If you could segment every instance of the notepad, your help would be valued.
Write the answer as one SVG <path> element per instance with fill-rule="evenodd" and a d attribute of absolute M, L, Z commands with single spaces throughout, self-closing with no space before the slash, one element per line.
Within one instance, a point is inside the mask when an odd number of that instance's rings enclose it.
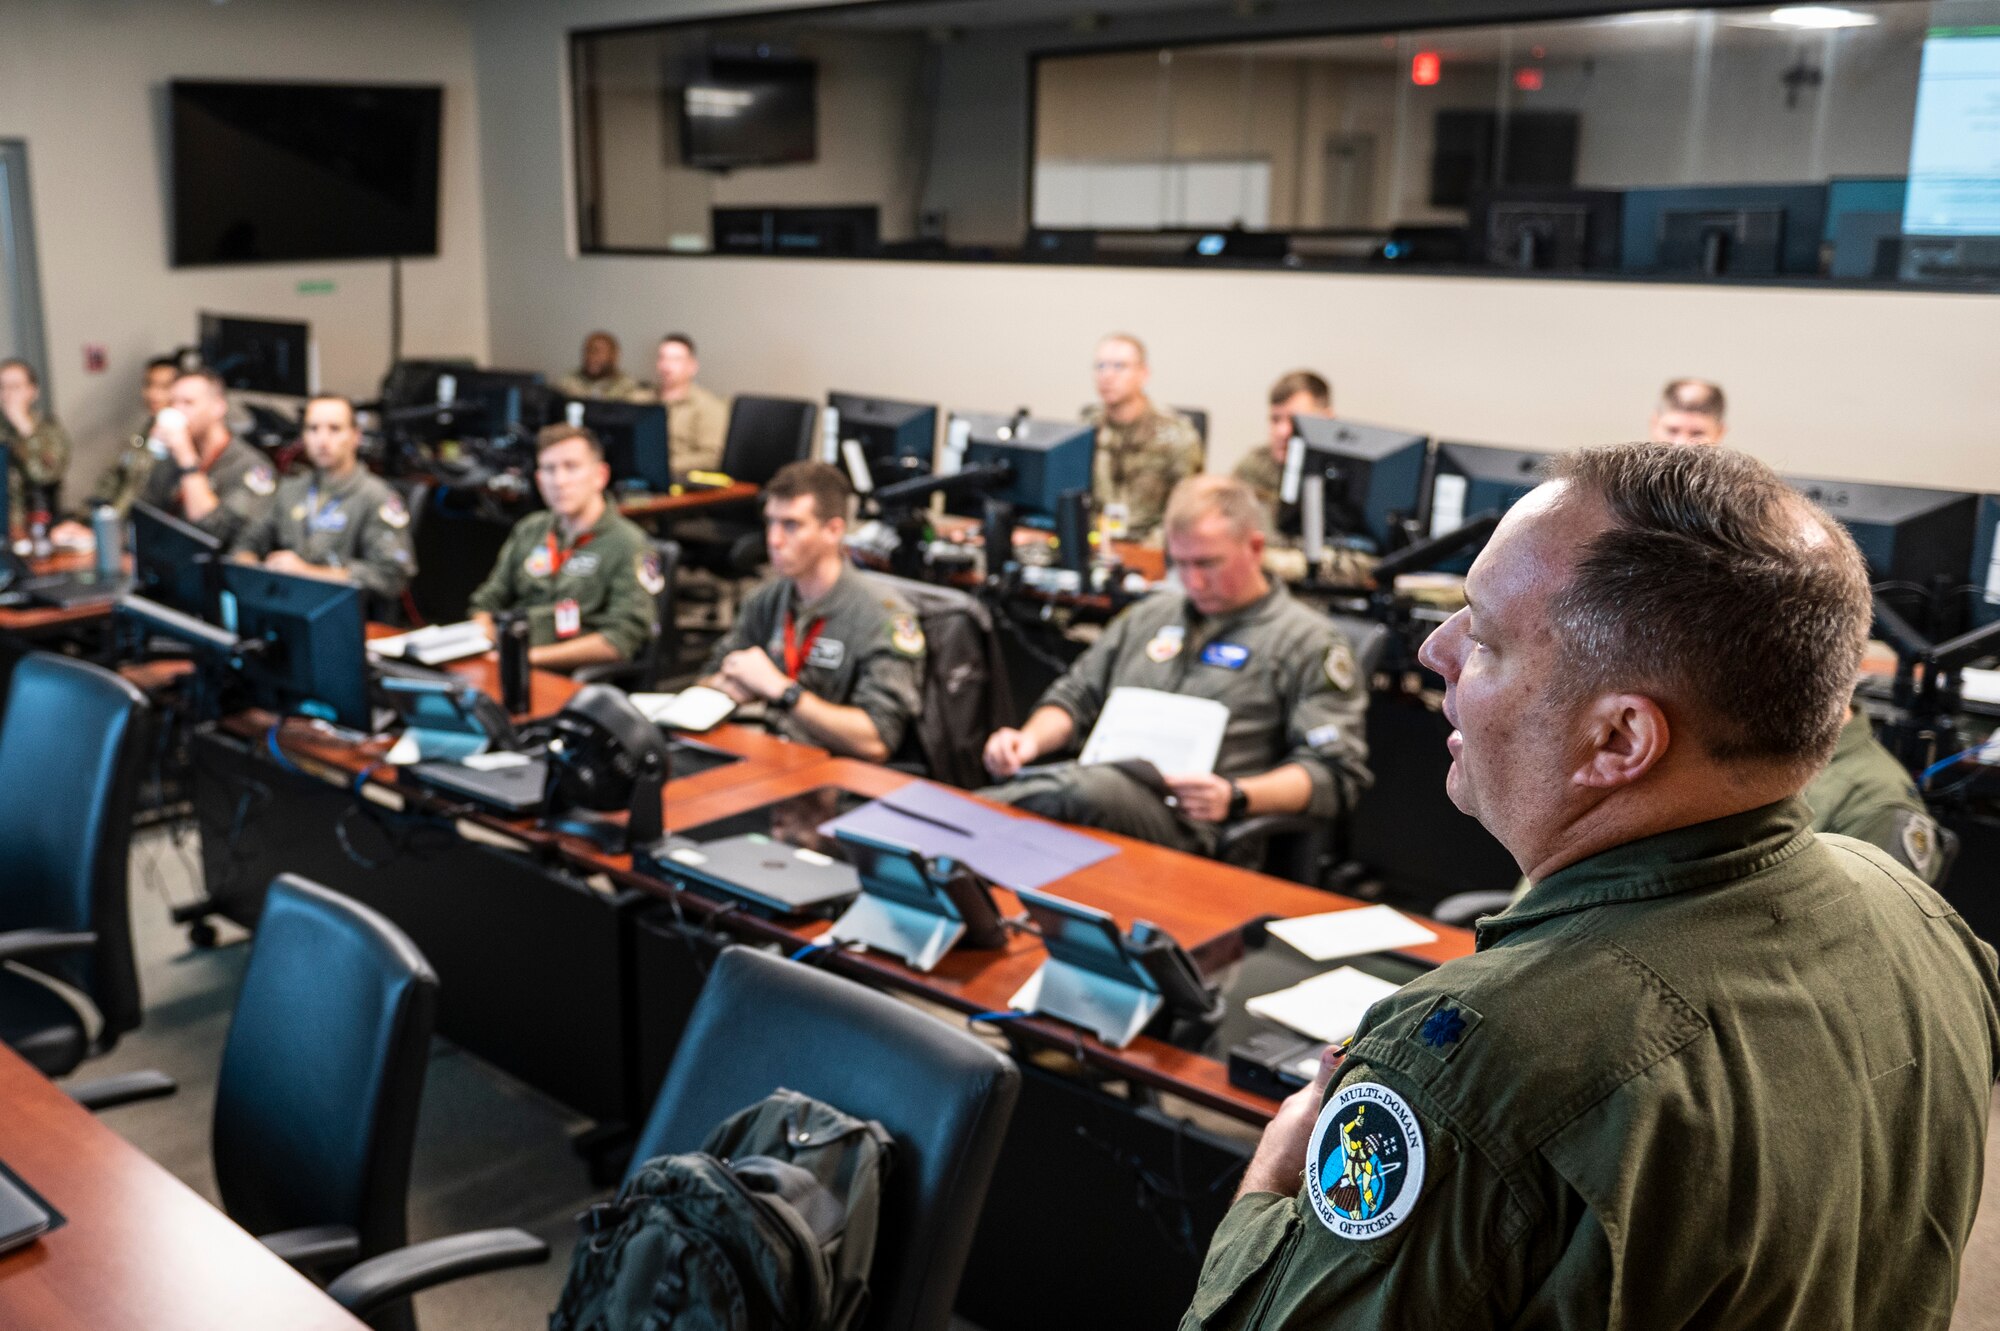
<path fill-rule="evenodd" d="M 432 626 L 370 641 L 366 648 L 373 654 L 415 661 L 427 666 L 434 666 L 478 655 L 491 650 L 494 644 L 473 620 L 453 624 Z"/>
<path fill-rule="evenodd" d="M 1401 987 L 1353 968 L 1345 966 L 1310 978 L 1283 990 L 1249 999 L 1244 1008 L 1254 1016 L 1277 1023 L 1312 1039 L 1336 1043 L 1352 1038 L 1370 1006 Z"/>
<path fill-rule="evenodd" d="M 1437 941 L 1436 933 L 1390 907 L 1379 905 L 1272 921 L 1267 926 L 1268 932 L 1317 962 L 1413 947 Z"/>
<path fill-rule="evenodd" d="M 1172 776 L 1212 772 L 1230 716 L 1228 707 L 1220 701 L 1121 685 L 1112 691 L 1080 755 L 1081 763 L 1092 764 L 1141 759 L 1151 762 L 1161 773 Z"/>

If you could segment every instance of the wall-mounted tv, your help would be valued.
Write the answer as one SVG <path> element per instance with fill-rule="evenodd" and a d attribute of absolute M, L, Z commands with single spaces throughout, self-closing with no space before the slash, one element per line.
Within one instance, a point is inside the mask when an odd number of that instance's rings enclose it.
<path fill-rule="evenodd" d="M 172 158 L 172 242 L 174 266 L 436 255 L 442 89 L 436 86 L 176 81 L 169 85 Z"/>
<path fill-rule="evenodd" d="M 810 162 L 817 158 L 816 63 L 797 59 L 712 57 L 681 89 L 680 111 L 682 161 L 688 166 L 713 170 Z"/>

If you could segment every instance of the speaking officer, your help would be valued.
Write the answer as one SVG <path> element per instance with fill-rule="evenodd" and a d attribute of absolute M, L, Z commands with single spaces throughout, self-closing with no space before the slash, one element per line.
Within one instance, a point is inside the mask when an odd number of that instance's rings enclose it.
<path fill-rule="evenodd" d="M 238 536 L 230 552 L 238 559 L 278 571 L 354 583 L 380 601 L 395 603 L 416 571 L 408 510 L 393 489 L 359 463 L 360 436 L 351 400 L 323 393 L 307 401 L 302 438 L 311 471 L 282 480 L 272 501 Z"/>
<path fill-rule="evenodd" d="M 228 405 L 224 381 L 214 370 L 202 369 L 180 375 L 171 388 L 168 407 L 156 415 L 148 445 L 157 455 L 137 498 L 189 522 L 228 545 L 272 501 L 277 485 L 276 472 L 258 449 L 234 437 L 227 424 Z"/>
<path fill-rule="evenodd" d="M 530 661 L 537 667 L 567 671 L 591 663 L 631 660 L 654 633 L 663 573 L 643 531 L 605 500 L 610 475 L 599 440 L 587 429 L 559 423 L 543 428 L 537 438 L 536 484 L 547 508 L 520 519 L 504 544 L 491 573 L 469 598 L 472 616 L 492 637 L 494 614 L 510 610 L 527 611 L 531 633 Z"/>
<path fill-rule="evenodd" d="M 997 730 L 985 746 L 985 765 L 996 778 L 1016 778 L 981 794 L 1063 820 L 1099 827 L 1197 853 L 1212 851 L 1222 824 L 1251 814 L 1307 812 L 1324 818 L 1350 802 L 1368 781 L 1364 725 L 1366 690 L 1347 642 L 1329 620 L 1291 598 L 1260 566 L 1265 543 L 1257 499 L 1239 480 L 1204 474 L 1176 486 L 1166 509 L 1167 553 L 1184 586 L 1156 592 L 1122 614 L 1047 692 L 1022 728 Z M 1121 766 L 1066 763 L 1044 772 L 1019 775 L 1023 768 L 1083 740 L 1117 687 L 1138 687 L 1214 699 L 1230 709 L 1227 727 L 1213 773 L 1163 773 L 1167 797 Z"/>
<path fill-rule="evenodd" d="M 1978 1198 L 2000 1033 L 1995 958 L 1944 900 L 1874 846 L 1812 831 L 1800 792 L 1836 744 L 1871 616 L 1866 570 L 1849 536 L 1762 465 L 1732 450 L 1634 444 L 1573 454 L 1508 514 L 1468 574 L 1467 604 L 1431 636 L 1420 657 L 1446 681 L 1450 797 L 1504 843 L 1534 884 L 1524 900 L 1479 924 L 1477 953 L 1426 973 L 1370 1008 L 1344 1060 L 1281 1105 L 1214 1240 L 1183 1328 L 1702 1327 L 1946 1327 Z"/>
<path fill-rule="evenodd" d="M 775 577 L 747 598 L 732 628 L 714 650 L 703 683 L 726 692 L 739 703 L 765 702 L 778 732 L 847 755 L 881 763 L 896 753 L 921 706 L 925 641 L 914 611 L 902 598 L 848 565 L 843 548 L 851 493 L 839 469 L 817 461 L 799 461 L 784 466 L 765 487 L 763 498 L 766 540 Z"/>

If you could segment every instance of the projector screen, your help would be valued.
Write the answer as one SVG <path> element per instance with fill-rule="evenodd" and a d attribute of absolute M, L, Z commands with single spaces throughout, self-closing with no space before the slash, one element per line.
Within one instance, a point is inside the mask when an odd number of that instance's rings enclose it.
<path fill-rule="evenodd" d="M 1925 40 L 1912 142 L 1903 230 L 1913 235 L 2000 235 L 2000 30 L 1985 26 L 1965 28 L 1934 28 Z"/>

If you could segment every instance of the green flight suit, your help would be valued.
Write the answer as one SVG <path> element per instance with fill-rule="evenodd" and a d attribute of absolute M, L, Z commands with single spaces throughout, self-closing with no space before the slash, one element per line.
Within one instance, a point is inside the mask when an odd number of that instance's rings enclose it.
<path fill-rule="evenodd" d="M 273 501 L 278 479 L 267 458 L 256 448 L 233 436 L 206 473 L 218 500 L 217 507 L 194 525 L 217 538 L 226 549 L 249 523 Z M 136 498 L 171 515 L 186 518 L 181 505 L 181 472 L 173 457 L 156 457 Z"/>
<path fill-rule="evenodd" d="M 1868 716 L 1857 710 L 1844 727 L 1830 763 L 1805 791 L 1805 798 L 1814 811 L 1814 829 L 1848 835 L 1882 848 L 1928 882 L 1936 883 L 1944 867 L 1937 826 L 1908 772 L 1874 737 Z"/>
<path fill-rule="evenodd" d="M 329 481 L 316 471 L 290 476 L 281 481 L 274 499 L 239 533 L 229 553 L 246 553 L 261 561 L 276 550 L 288 550 L 314 565 L 341 569 L 370 595 L 392 603 L 399 598 L 416 570 L 408 509 L 390 485 L 357 464 L 343 480 Z"/>
<path fill-rule="evenodd" d="M 24 440 L 9 419 L 0 413 L 0 444 L 12 450 L 9 480 L 9 519 L 12 529 L 18 531 L 24 528 L 33 490 L 51 491 L 62 483 L 73 451 L 71 440 L 62 426 L 54 418 L 45 416 L 36 420 L 34 429 Z"/>
<path fill-rule="evenodd" d="M 1225 704 L 1231 713 L 1214 769 L 1216 775 L 1238 780 L 1297 762 L 1313 783 L 1307 814 L 1325 818 L 1350 805 L 1369 781 L 1365 730 L 1368 681 L 1360 678 L 1350 645 L 1333 623 L 1274 583 L 1268 595 L 1228 616 L 1202 616 L 1180 589 L 1159 590 L 1122 613 L 1037 703 L 1069 713 L 1080 748 L 1116 687 L 1135 687 L 1211 699 Z M 1067 763 L 981 791 L 985 796 L 1068 822 L 1098 827 L 1196 853 L 1212 852 L 1221 826 L 1189 820 L 1120 766 Z"/>
<path fill-rule="evenodd" d="M 705 674 L 714 675 L 728 653 L 760 645 L 781 670 L 786 669 L 786 624 L 791 621 L 794 645 L 805 657 L 796 678 L 802 689 L 832 704 L 857 707 L 868 715 L 888 753 L 895 755 L 921 709 L 926 644 L 915 612 L 902 596 L 852 567 L 844 567 L 834 585 L 814 603 L 799 604 L 794 586 L 788 579 L 776 578 L 760 586 L 742 605 L 733 626 L 712 651 Z M 792 716 L 772 709 L 766 720 L 778 734 L 808 742 L 824 743 L 803 733 Z"/>
<path fill-rule="evenodd" d="M 545 509 L 524 517 L 514 526 L 487 579 L 471 594 L 469 609 L 490 614 L 511 610 L 527 610 L 533 647 L 600 632 L 625 660 L 635 659 L 655 632 L 662 575 L 657 556 L 644 532 L 607 502 L 602 518 L 572 544 L 562 540 L 556 514 Z M 577 633 L 559 636 L 556 613 L 560 603 L 575 601 L 580 618 Z M 552 532 L 558 537 L 552 554 L 550 543 Z"/>
<path fill-rule="evenodd" d="M 1156 541 L 1169 495 L 1179 481 L 1202 470 L 1202 445 L 1196 429 L 1184 416 L 1147 404 L 1145 411 L 1129 425 L 1112 424 L 1101 406 L 1086 411 L 1084 420 L 1096 427 L 1093 491 L 1100 506 L 1122 505 L 1125 511 L 1123 540 Z"/>
<path fill-rule="evenodd" d="M 1811 831 L 1805 802 L 1791 799 L 1614 847 L 1550 875 L 1505 913 L 1479 921 L 1477 953 L 1427 973 L 1369 1009 L 1315 1124 L 1319 1143 L 1297 1196 L 1255 1192 L 1237 1200 L 1216 1233 L 1183 1331 L 1199 1328 L 1705 1328 L 1946 1328 L 1952 1317 L 1961 1254 L 1977 1208 L 2000 1034 L 2000 980 L 1993 953 L 1937 894 L 1873 845 Z"/>

